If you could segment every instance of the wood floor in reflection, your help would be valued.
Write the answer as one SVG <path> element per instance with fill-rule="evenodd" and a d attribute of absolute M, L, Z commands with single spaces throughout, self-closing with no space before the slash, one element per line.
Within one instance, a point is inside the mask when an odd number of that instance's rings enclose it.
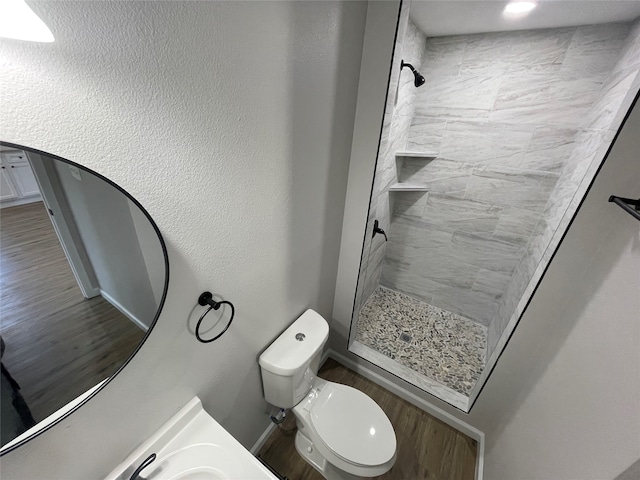
<path fill-rule="evenodd" d="M 36 421 L 41 420 L 115 372 L 142 340 L 144 332 L 101 297 L 85 299 L 79 288 L 42 202 L 0 209 L 0 332 L 7 347 L 1 361 L 21 387 L 21 392 Z"/>
<path fill-rule="evenodd" d="M 397 459 L 392 469 L 378 478 L 388 480 L 474 480 L 477 451 L 477 442 L 358 374 L 341 365 L 332 359 L 328 359 L 319 371 L 319 376 L 327 380 L 352 386 L 364 392 L 377 402 L 389 418 L 394 427 L 397 439 Z M 322 476 L 300 457 L 295 449 L 294 440 L 296 429 L 294 415 L 290 412 L 285 422 L 269 438 L 258 455 L 282 475 L 291 480 L 323 480 Z"/>

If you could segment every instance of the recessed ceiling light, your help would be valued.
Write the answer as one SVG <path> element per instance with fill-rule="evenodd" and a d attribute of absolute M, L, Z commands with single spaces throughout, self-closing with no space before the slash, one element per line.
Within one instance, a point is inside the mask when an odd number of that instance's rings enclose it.
<path fill-rule="evenodd" d="M 516 1 L 508 3 L 505 7 L 504 13 L 511 14 L 521 14 L 529 12 L 534 9 L 537 5 L 537 3 L 533 1 Z"/>
<path fill-rule="evenodd" d="M 53 42 L 54 38 L 50 30 L 46 25 L 23 0 L 0 0 L 0 37 L 37 42 Z"/>

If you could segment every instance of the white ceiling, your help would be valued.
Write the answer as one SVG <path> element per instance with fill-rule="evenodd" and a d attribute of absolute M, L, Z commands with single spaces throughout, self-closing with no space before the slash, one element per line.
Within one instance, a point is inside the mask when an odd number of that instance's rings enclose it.
<path fill-rule="evenodd" d="M 411 4 L 411 19 L 428 37 L 489 32 L 551 28 L 623 21 L 630 21 L 640 16 L 640 0 L 598 0 L 594 1 L 572 0 L 539 0 L 537 8 L 527 15 L 510 19 L 503 17 L 502 12 L 508 1 L 488 0 L 413 0 Z"/>

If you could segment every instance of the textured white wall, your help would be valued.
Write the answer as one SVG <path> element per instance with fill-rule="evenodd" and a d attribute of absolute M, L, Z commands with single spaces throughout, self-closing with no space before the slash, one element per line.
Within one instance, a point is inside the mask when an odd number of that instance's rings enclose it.
<path fill-rule="evenodd" d="M 200 395 L 207 410 L 248 447 L 268 424 L 257 362 L 257 354 L 308 306 L 330 318 L 334 288 L 366 11 L 364 2 L 247 3 L 243 2 L 45 2 L 32 4 L 57 37 L 54 44 L 31 44 L 3 40 L 0 49 L 0 138 L 68 158 L 104 174 L 137 198 L 157 222 L 168 244 L 171 274 L 167 303 L 153 333 L 127 368 L 113 382 L 68 419 L 2 459 L 2 478 L 100 478 L 194 395 Z M 237 318 L 225 336 L 213 344 L 199 344 L 191 332 L 201 308 L 194 309 L 198 295 L 207 288 L 236 304 Z"/>
<path fill-rule="evenodd" d="M 363 218 L 370 193 L 374 162 L 360 156 L 360 151 L 377 144 L 380 129 L 372 117 L 382 118 L 382 109 L 378 102 L 385 97 L 386 87 L 381 80 L 388 73 L 391 49 L 384 44 L 393 40 L 390 30 L 396 19 L 388 15 L 379 17 L 373 33 L 366 29 L 362 70 L 377 82 L 359 93 L 341 252 L 335 299 L 332 348 L 356 363 L 371 369 L 383 377 L 484 432 L 486 440 L 485 478 L 511 480 L 612 479 L 640 458 L 640 352 L 637 347 L 640 342 L 640 240 L 637 221 L 607 200 L 610 194 L 635 198 L 639 195 L 640 169 L 636 154 L 640 149 L 640 106 L 636 108 L 591 190 L 516 331 L 469 415 L 463 413 L 351 354 L 345 348 L 353 303 L 364 224 Z M 369 111 L 367 118 L 360 114 Z"/>
<path fill-rule="evenodd" d="M 640 238 L 638 221 L 607 200 L 610 194 L 636 199 L 640 194 L 640 166 L 637 155 L 640 150 L 640 108 L 636 106 L 586 199 L 521 322 L 481 395 L 471 417 L 487 435 L 486 474 L 488 479 L 612 479 L 640 458 L 640 274 Z"/>

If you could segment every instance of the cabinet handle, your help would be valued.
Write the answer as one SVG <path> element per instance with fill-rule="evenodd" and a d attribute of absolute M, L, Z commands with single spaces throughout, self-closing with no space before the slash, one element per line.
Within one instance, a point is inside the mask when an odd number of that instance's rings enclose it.
<path fill-rule="evenodd" d="M 14 164 L 13 166 L 12 164 L 11 168 L 15 168 Z"/>

